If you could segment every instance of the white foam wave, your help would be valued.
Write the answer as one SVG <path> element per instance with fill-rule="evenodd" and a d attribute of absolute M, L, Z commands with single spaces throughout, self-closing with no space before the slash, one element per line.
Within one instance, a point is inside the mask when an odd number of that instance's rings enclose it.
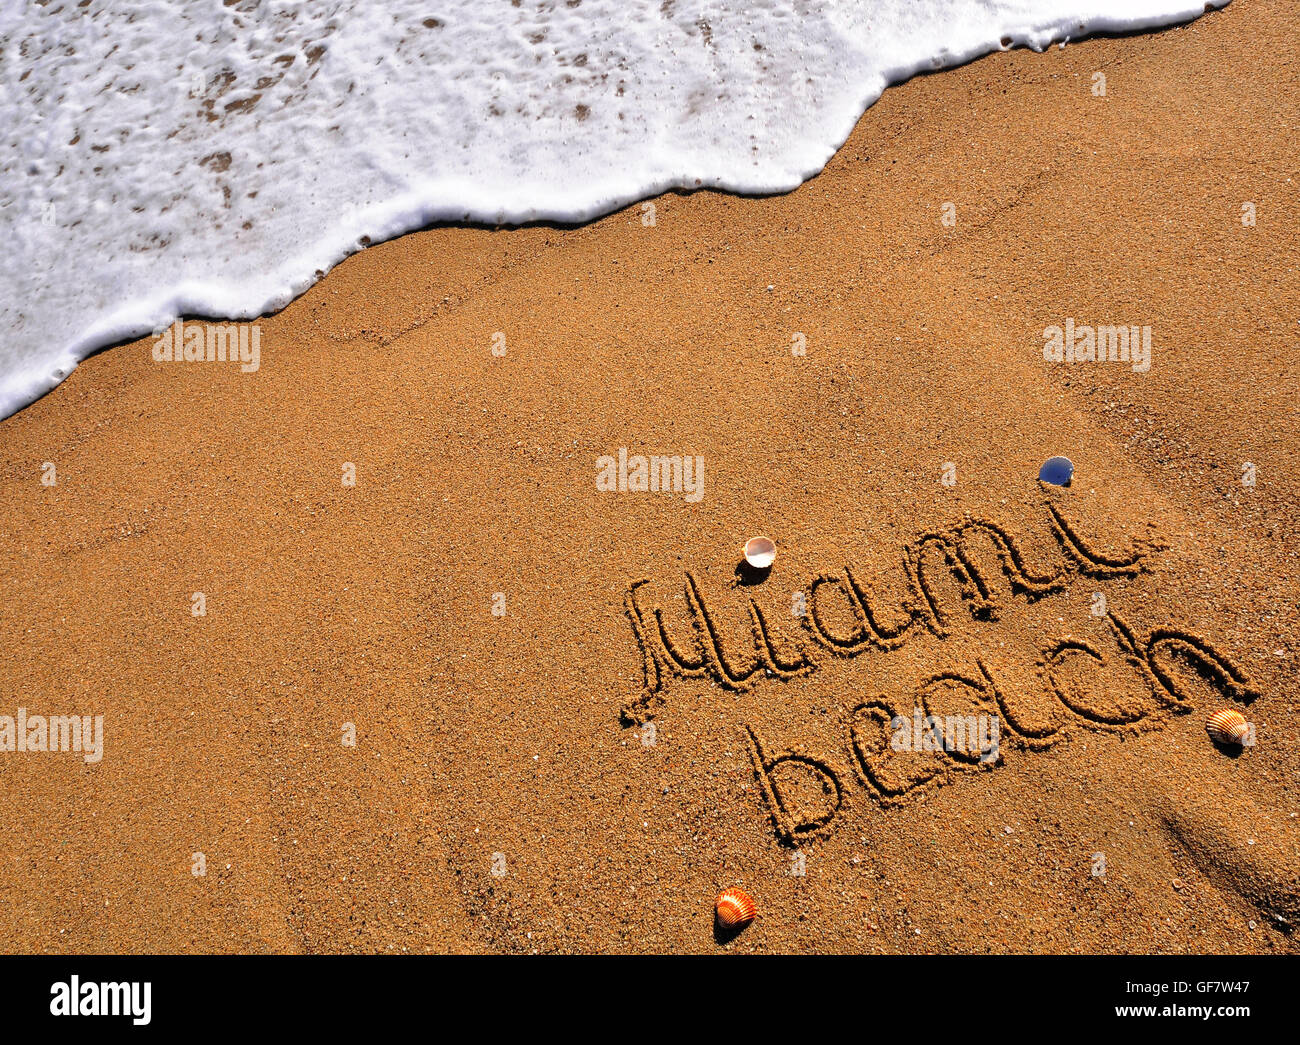
<path fill-rule="evenodd" d="M 358 247 L 439 221 L 519 223 L 540 219 L 577 223 L 670 188 L 717 187 L 744 193 L 786 192 L 820 171 L 868 107 L 889 83 L 1015 44 L 1037 48 L 1094 32 L 1142 29 L 1191 18 L 1207 7 L 1202 0 L 521 0 L 311 0 L 117 0 L 10 2 L 0 10 L 0 343 L 0 419 L 57 385 L 90 351 L 161 328 L 179 314 L 248 318 L 282 307 Z"/>

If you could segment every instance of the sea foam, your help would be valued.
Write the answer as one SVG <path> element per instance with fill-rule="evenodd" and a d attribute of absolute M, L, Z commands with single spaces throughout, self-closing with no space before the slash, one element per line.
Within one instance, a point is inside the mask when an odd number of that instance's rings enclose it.
<path fill-rule="evenodd" d="M 281 308 L 345 256 L 364 246 L 440 220 L 511 224 L 543 219 L 577 223 L 671 188 L 715 187 L 742 193 L 786 192 L 820 171 L 865 110 L 890 83 L 1011 46 L 1044 47 L 1091 33 L 1149 28 L 1191 18 L 1228 0 L 750 0 L 423 0 L 275 2 L 271 0 L 48 0 L 43 4 L 13 0 L 0 12 L 0 419 L 51 389 L 96 348 L 162 329 L 178 315 L 248 318 Z"/>

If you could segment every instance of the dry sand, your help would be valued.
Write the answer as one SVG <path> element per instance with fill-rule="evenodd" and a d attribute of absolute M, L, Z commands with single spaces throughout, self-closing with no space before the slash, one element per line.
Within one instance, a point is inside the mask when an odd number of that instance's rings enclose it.
<path fill-rule="evenodd" d="M 1294 4 L 1237 0 L 1225 11 L 1165 32 L 1001 54 L 889 90 L 820 177 L 779 199 L 672 194 L 582 228 L 432 229 L 357 254 L 262 328 L 262 369 L 153 363 L 148 339 L 100 353 L 45 399 L 0 424 L 0 714 L 103 714 L 106 752 L 98 765 L 70 753 L 0 754 L 0 946 L 7 951 L 1294 952 L 1300 876 L 1297 507 L 1297 131 L 1300 126 L 1300 14 Z M 996 766 L 881 750 L 881 707 L 909 713 L 921 688 L 938 714 L 999 710 L 1006 725 Z M 1043 362 L 1043 328 L 1065 322 L 1151 326 L 1151 368 Z M 597 491 L 596 461 L 619 451 L 704 457 L 704 496 Z M 1248 704 L 1258 743 L 1237 756 L 1208 742 L 1205 713 L 1234 699 Z M 714 938 L 712 898 L 733 883 L 755 895 L 761 918 L 733 940 Z M 740 543 L 756 532 L 777 539 L 777 565 L 760 584 L 737 579 Z M 850 572 L 877 614 L 880 636 L 910 621 L 897 649 L 867 635 L 843 585 Z M 1044 491 L 1034 474 L 1053 452 L 1076 461 L 1073 487 Z M 985 522 L 1009 536 L 1024 559 L 1014 591 Z M 760 606 L 772 646 L 754 644 L 750 599 Z M 793 611 L 819 575 L 816 622 Z M 965 554 L 967 598 L 943 558 Z M 755 773 L 752 734 L 773 772 Z"/>

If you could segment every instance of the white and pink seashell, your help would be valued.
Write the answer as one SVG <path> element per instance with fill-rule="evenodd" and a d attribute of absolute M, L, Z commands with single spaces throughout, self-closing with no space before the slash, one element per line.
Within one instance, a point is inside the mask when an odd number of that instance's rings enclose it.
<path fill-rule="evenodd" d="M 776 547 L 773 540 L 765 536 L 756 536 L 749 539 L 744 546 L 744 556 L 746 561 L 752 568 L 762 570 L 770 568 L 774 562 Z"/>

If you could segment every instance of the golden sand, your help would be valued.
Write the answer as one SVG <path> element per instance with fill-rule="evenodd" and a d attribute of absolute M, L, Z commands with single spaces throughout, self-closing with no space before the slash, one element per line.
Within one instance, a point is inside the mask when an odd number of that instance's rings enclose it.
<path fill-rule="evenodd" d="M 1300 20 L 1296 5 L 1237 0 L 1225 11 L 1165 32 L 1006 53 L 888 90 L 822 175 L 785 197 L 668 194 L 581 228 L 433 229 L 362 251 L 261 327 L 261 369 L 153 363 L 148 339 L 98 354 L 47 397 L 0 425 L 0 713 L 104 715 L 103 761 L 62 753 L 0 753 L 0 938 L 6 951 L 1031 951 L 1292 952 L 1300 855 L 1297 791 L 1298 431 L 1296 170 Z M 995 713 L 1003 725 L 997 762 L 890 750 L 884 721 L 918 701 L 936 715 Z M 1044 362 L 1044 329 L 1064 324 L 1151 327 L 1151 365 Z M 597 489 L 599 458 L 701 457 L 703 496 Z M 1209 743 L 1205 715 L 1235 701 L 1257 729 L 1255 745 L 1237 753 Z M 714 936 L 713 899 L 732 884 L 754 896 L 760 918 L 737 936 Z M 762 533 L 778 543 L 770 575 L 736 573 L 744 540 Z M 1044 490 L 1034 476 L 1052 453 L 1075 461 L 1073 486 Z"/>

